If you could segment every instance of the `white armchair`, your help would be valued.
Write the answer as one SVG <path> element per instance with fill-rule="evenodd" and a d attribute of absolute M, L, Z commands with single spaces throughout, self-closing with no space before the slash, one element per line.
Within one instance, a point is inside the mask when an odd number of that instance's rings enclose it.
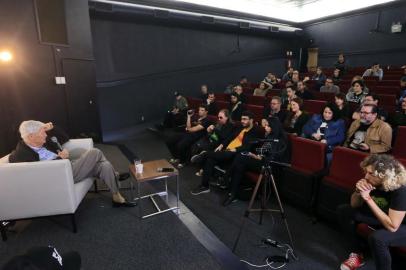
<path fill-rule="evenodd" d="M 0 160 L 0 222 L 5 221 L 57 215 L 71 215 L 72 219 L 73 231 L 76 232 L 76 226 L 74 214 L 80 203 L 93 184 L 94 178 L 89 178 L 74 184 L 71 165 L 70 160 L 61 160 L 34 162 L 14 163 L 8 163 L 8 155 Z M 93 143 L 92 139 L 72 139 L 63 145 L 73 156 L 77 155 L 89 149 L 93 148 Z M 3 227 L 2 232 L 3 240 L 7 240 Z"/>

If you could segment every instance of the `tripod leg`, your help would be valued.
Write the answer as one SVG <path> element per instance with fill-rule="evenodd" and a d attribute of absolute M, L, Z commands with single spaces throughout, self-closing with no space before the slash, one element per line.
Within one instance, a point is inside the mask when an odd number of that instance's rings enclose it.
<path fill-rule="evenodd" d="M 284 222 L 288 235 L 291 247 L 294 250 L 293 240 L 286 217 L 282 204 L 275 182 L 273 175 L 271 173 L 270 177 L 274 191 L 279 207 L 282 219 L 284 220 Z"/>
<path fill-rule="evenodd" d="M 262 225 L 263 216 L 264 210 L 266 207 L 266 203 L 267 191 L 266 182 L 268 181 L 262 181 L 262 189 L 261 204 L 260 219 L 259 224 Z"/>
<path fill-rule="evenodd" d="M 261 173 L 258 178 L 256 185 L 253 192 L 248 206 L 243 217 L 242 216 L 242 220 L 237 237 L 233 247 L 232 251 L 235 252 L 244 227 L 246 219 L 249 217 L 250 210 L 251 210 L 256 196 L 260 185 L 262 181 L 263 175 L 262 173 Z"/>

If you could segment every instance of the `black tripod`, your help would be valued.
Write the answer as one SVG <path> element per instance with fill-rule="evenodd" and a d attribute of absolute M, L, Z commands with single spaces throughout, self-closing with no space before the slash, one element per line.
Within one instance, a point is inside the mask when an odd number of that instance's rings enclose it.
<path fill-rule="evenodd" d="M 233 252 L 235 252 L 245 224 L 245 222 L 248 218 L 251 212 L 260 212 L 260 219 L 259 224 L 262 224 L 263 212 L 280 212 L 282 218 L 284 222 L 289 238 L 291 248 L 294 250 L 293 242 L 291 234 L 286 217 L 279 195 L 272 172 L 272 168 L 271 163 L 280 164 L 276 162 L 271 161 L 266 163 L 262 168 L 252 195 L 247 209 L 244 214 L 236 240 L 233 247 Z M 267 193 L 267 186 L 271 183 L 278 203 L 279 209 L 274 209 L 266 208 L 267 201 L 270 197 Z M 256 196 L 261 185 L 262 185 L 261 207 L 256 209 L 252 208 Z"/>

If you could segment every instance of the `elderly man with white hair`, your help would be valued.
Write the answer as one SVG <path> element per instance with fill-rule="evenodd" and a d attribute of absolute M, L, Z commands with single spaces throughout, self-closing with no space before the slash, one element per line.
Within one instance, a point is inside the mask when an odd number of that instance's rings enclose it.
<path fill-rule="evenodd" d="M 30 120 L 21 122 L 19 129 L 22 139 L 18 144 L 16 148 L 11 154 L 9 158 L 10 162 L 14 163 L 19 162 L 29 162 L 50 160 L 65 159 L 69 159 L 69 152 L 65 149 L 61 149 L 57 142 L 48 139 L 46 131 L 53 126 L 49 123 L 45 124 L 39 121 Z M 79 182 L 84 179 L 92 176 L 103 180 L 109 188 L 112 193 L 112 203 L 113 207 L 133 207 L 136 203 L 127 202 L 120 193 L 116 178 L 117 176 L 112 164 L 108 161 L 99 149 L 93 148 L 81 154 L 79 158 L 71 160 L 73 177 L 75 182 Z"/>

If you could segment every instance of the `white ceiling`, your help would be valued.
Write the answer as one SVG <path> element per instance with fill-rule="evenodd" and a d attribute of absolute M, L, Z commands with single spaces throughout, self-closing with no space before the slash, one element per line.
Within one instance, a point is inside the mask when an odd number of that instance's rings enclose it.
<path fill-rule="evenodd" d="M 207 6 L 229 10 L 247 13 L 294 22 L 304 22 L 328 16 L 335 15 L 345 12 L 359 9 L 385 3 L 396 1 L 397 0 L 168 0 L 166 1 L 179 2 L 184 2 Z"/>

